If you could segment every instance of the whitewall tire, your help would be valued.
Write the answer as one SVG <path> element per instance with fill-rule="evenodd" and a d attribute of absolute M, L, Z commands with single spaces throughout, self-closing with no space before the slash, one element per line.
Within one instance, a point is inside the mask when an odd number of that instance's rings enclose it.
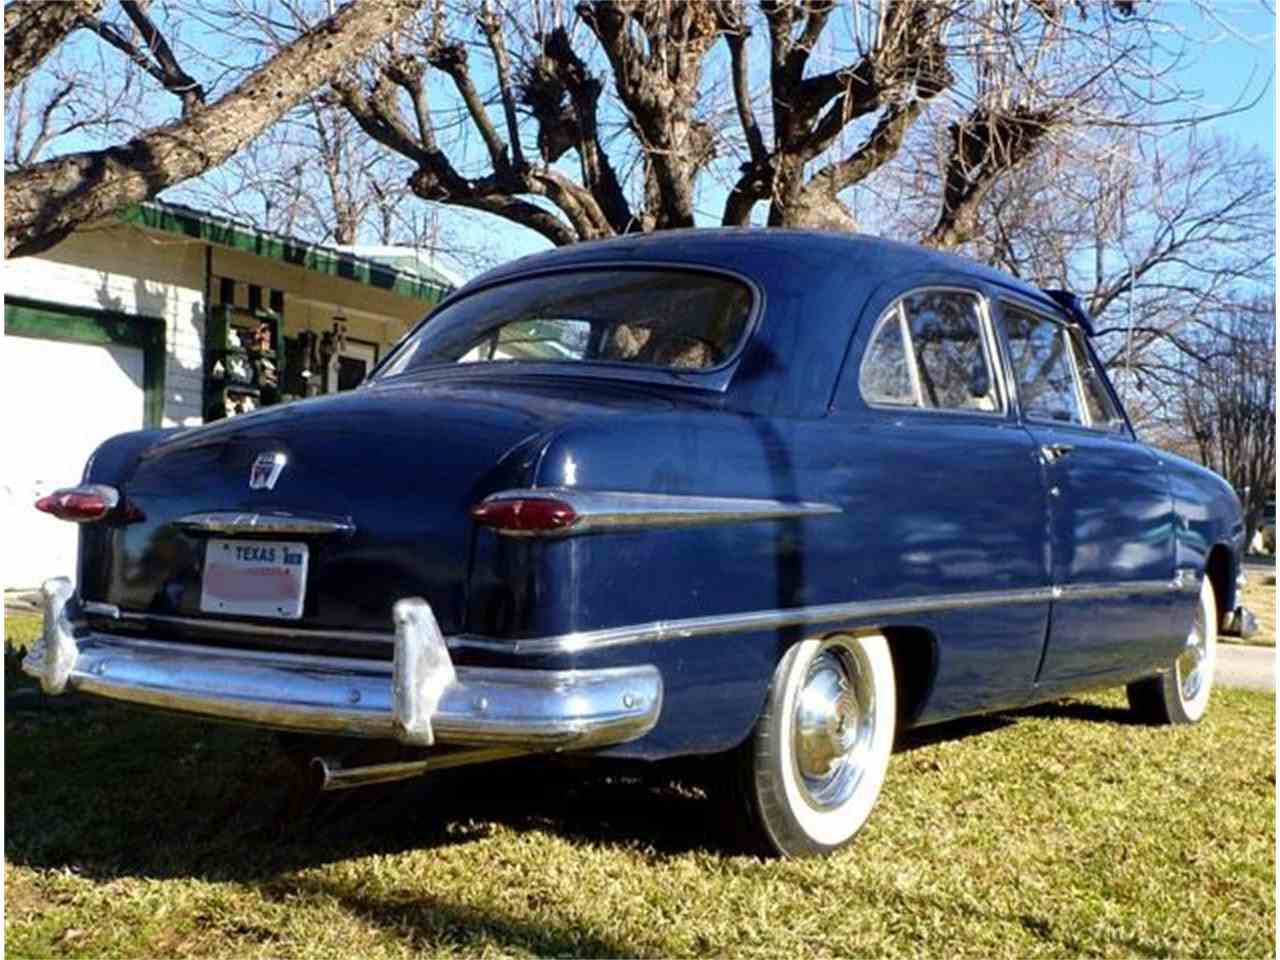
<path fill-rule="evenodd" d="M 896 706 L 893 662 L 884 636 L 839 634 L 827 638 L 806 640 L 790 648 L 777 665 L 763 712 L 752 735 L 737 754 L 738 787 L 747 819 L 748 841 L 763 852 L 785 856 L 810 856 L 828 853 L 849 842 L 867 820 L 881 792 L 894 741 Z"/>
<path fill-rule="evenodd" d="M 1127 686 L 1129 705 L 1139 717 L 1147 722 L 1165 724 L 1188 724 L 1198 722 L 1207 710 L 1215 673 L 1218 630 L 1218 612 L 1215 590 L 1207 574 L 1203 579 L 1198 605 L 1188 632 L 1184 649 L 1169 669 L 1154 677 L 1143 679 Z"/>

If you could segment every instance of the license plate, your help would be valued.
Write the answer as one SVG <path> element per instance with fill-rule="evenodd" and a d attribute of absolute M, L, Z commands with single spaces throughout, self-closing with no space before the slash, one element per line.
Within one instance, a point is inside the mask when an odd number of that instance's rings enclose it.
<path fill-rule="evenodd" d="M 200 607 L 203 612 L 295 619 L 302 617 L 308 561 L 308 546 L 298 542 L 215 539 L 207 541 Z"/>

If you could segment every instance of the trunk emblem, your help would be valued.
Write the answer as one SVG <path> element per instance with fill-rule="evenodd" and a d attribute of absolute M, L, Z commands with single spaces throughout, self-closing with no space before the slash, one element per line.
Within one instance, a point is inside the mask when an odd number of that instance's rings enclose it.
<path fill-rule="evenodd" d="M 288 461 L 286 454 L 282 452 L 260 453 L 253 462 L 250 470 L 249 485 L 250 489 L 261 490 L 272 490 Z"/>

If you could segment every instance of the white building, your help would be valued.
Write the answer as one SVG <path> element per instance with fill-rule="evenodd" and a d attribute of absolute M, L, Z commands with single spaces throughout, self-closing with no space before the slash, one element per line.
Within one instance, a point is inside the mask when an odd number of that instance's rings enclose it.
<path fill-rule="evenodd" d="M 145 427 L 198 425 L 218 413 L 217 347 L 206 338 L 212 316 L 242 317 L 252 326 L 260 316 L 271 316 L 279 335 L 279 389 L 261 392 L 257 402 L 351 387 L 456 284 L 404 249 L 379 250 L 377 258 L 313 244 L 184 207 L 150 202 L 124 213 L 111 225 L 78 231 L 43 255 L 9 260 L 4 267 L 5 334 L 0 339 L 0 394 L 5 410 L 4 453 L 0 460 L 0 575 L 6 588 L 34 587 L 46 576 L 74 571 L 75 528 L 34 511 L 31 504 L 46 492 L 78 481 L 88 455 L 106 436 Z M 323 369 L 314 369 L 317 342 L 335 348 L 323 354 Z M 346 335 L 333 337 L 336 321 Z"/>

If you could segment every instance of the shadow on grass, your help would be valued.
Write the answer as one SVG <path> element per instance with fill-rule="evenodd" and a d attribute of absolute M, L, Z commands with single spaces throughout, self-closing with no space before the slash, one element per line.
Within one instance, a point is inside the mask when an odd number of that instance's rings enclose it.
<path fill-rule="evenodd" d="M 422 779 L 316 795 L 270 733 L 207 724 L 82 701 L 74 709 L 57 707 L 10 709 L 6 716 L 6 860 L 38 868 L 70 867 L 93 879 L 189 877 L 213 881 L 257 882 L 292 871 L 372 854 L 388 854 L 466 843 L 489 835 L 497 823 L 515 831 L 546 830 L 574 842 L 637 847 L 646 854 L 672 855 L 693 850 L 723 850 L 730 843 L 716 806 L 700 792 L 670 778 L 674 768 L 584 767 L 532 758 L 437 773 Z"/>
<path fill-rule="evenodd" d="M 180 877 L 259 884 L 289 872 L 363 856 L 437 848 L 483 839 L 498 825 L 515 831 L 544 830 L 574 843 L 632 848 L 647 856 L 670 856 L 692 851 L 733 854 L 739 851 L 725 800 L 712 790 L 716 760 L 705 758 L 682 765 L 623 766 L 577 765 L 536 758 L 437 773 L 422 779 L 315 796 L 306 791 L 298 768 L 288 760 L 273 735 L 83 702 L 72 709 L 26 708 L 6 712 L 6 859 L 36 868 L 71 868 L 94 879 Z M 1057 718 L 1112 723 L 1132 723 L 1126 711 L 1072 699 L 1010 713 L 973 718 L 901 734 L 898 752 L 997 732 L 1025 718 Z"/>
<path fill-rule="evenodd" d="M 331 898 L 346 913 L 371 925 L 395 932 L 415 951 L 429 951 L 447 944 L 457 946 L 465 953 L 481 953 L 486 943 L 508 948 L 519 947 L 542 956 L 575 956 L 616 957 L 641 955 L 634 946 L 555 921 L 532 923 L 514 917 L 497 908 L 483 910 L 452 903 L 435 896 L 406 899 L 394 899 L 352 890 L 349 886 L 326 879 L 308 876 L 282 885 L 272 885 L 267 892 L 268 896 L 283 899 L 297 896 Z M 521 891 L 512 891 L 514 899 L 522 896 Z"/>
<path fill-rule="evenodd" d="M 1109 706 L 1096 703 L 1072 699 L 1066 699 L 1025 708 L 1009 715 L 1014 718 L 1023 717 L 1050 719 L 1070 719 L 1096 723 L 1105 723 L 1129 726 L 1142 726 L 1147 724 L 1126 707 Z"/>
<path fill-rule="evenodd" d="M 895 741 L 894 753 L 903 753 L 941 743 L 981 736 L 1002 730 L 1014 724 L 1016 720 L 1009 715 L 994 714 L 966 718 L 904 731 L 899 733 Z"/>
<path fill-rule="evenodd" d="M 298 872 L 359 857 L 435 849 L 485 839 L 499 824 L 516 831 L 547 830 L 577 843 L 632 846 L 651 856 L 715 846 L 712 805 L 693 792 L 655 778 L 603 776 L 525 760 L 436 774 L 430 778 L 317 796 L 301 790 L 302 779 L 272 735 L 82 702 L 75 710 L 25 708 L 6 713 L 5 855 L 10 864 L 69 871 L 102 883 L 119 878 L 184 879 L 241 883 L 274 900 L 313 896 L 335 899 L 344 911 L 388 930 L 420 949 L 451 942 L 465 949 L 607 956 L 637 955 L 636 948 L 554 918 L 535 924 L 523 922 L 497 902 L 483 909 L 439 897 L 406 899 L 373 896 L 324 874 Z"/>

